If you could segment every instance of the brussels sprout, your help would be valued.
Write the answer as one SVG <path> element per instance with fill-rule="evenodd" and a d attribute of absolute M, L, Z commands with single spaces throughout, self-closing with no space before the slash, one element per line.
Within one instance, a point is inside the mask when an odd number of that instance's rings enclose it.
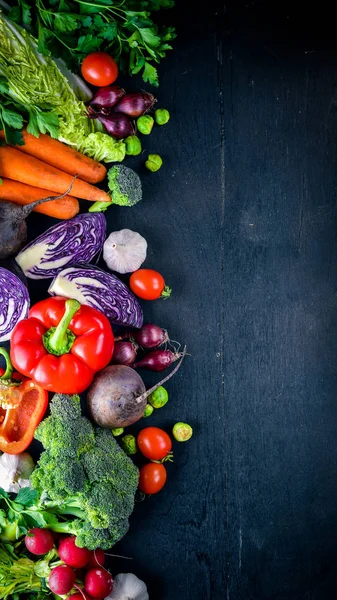
<path fill-rule="evenodd" d="M 124 141 L 126 148 L 126 154 L 129 155 L 133 155 L 135 156 L 140 154 L 142 150 L 141 142 L 139 138 L 134 135 L 132 135 L 127 137 Z"/>
<path fill-rule="evenodd" d="M 120 428 L 115 428 L 111 430 L 112 433 L 114 437 L 116 437 L 122 435 L 124 432 L 124 428 L 122 427 Z"/>
<path fill-rule="evenodd" d="M 175 439 L 179 442 L 183 442 L 187 441 L 192 437 L 193 431 L 192 427 L 188 424 L 181 422 L 179 422 L 174 425 L 172 432 Z"/>
<path fill-rule="evenodd" d="M 148 157 L 147 161 L 145 163 L 146 168 L 152 172 L 154 172 L 158 171 L 161 167 L 163 162 L 161 157 L 159 155 L 155 154 L 150 154 Z"/>
<path fill-rule="evenodd" d="M 148 400 L 149 404 L 154 408 L 157 409 L 161 408 L 167 404 L 168 400 L 168 393 L 166 389 L 162 386 L 159 386 L 156 390 L 149 395 Z"/>
<path fill-rule="evenodd" d="M 154 118 L 149 115 L 143 115 L 137 119 L 137 127 L 141 134 L 148 135 L 151 133 L 154 123 Z"/>
<path fill-rule="evenodd" d="M 136 454 L 137 452 L 137 446 L 136 439 L 133 435 L 129 434 L 124 436 L 121 439 L 121 445 L 126 454 L 131 455 Z"/>
<path fill-rule="evenodd" d="M 146 418 L 150 416 L 151 416 L 154 411 L 153 405 L 152 407 L 151 404 L 146 404 L 144 412 L 143 417 Z"/>
<path fill-rule="evenodd" d="M 156 124 L 160 125 L 164 125 L 168 122 L 170 118 L 170 114 L 168 110 L 166 109 L 157 109 L 154 116 Z"/>

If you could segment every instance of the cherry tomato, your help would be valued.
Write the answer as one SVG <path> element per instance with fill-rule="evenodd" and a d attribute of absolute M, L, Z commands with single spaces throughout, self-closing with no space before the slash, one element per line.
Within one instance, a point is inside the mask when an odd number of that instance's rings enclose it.
<path fill-rule="evenodd" d="M 130 287 L 134 294 L 143 299 L 148 300 L 154 300 L 160 298 L 165 288 L 165 281 L 161 274 L 154 270 L 148 269 L 139 269 L 130 275 Z"/>
<path fill-rule="evenodd" d="M 88 55 L 82 62 L 81 70 L 83 78 L 89 83 L 96 86 L 101 87 L 107 86 L 113 83 L 116 79 L 118 75 L 118 67 L 115 60 L 109 55 L 103 52 L 95 52 Z"/>
<path fill-rule="evenodd" d="M 160 428 L 154 427 L 147 427 L 140 431 L 138 435 L 137 442 L 139 449 L 145 457 L 151 460 L 161 460 L 169 454 L 172 448 L 172 443 L 168 434 Z"/>
<path fill-rule="evenodd" d="M 164 465 L 160 463 L 148 463 L 141 467 L 140 471 L 139 486 L 140 491 L 146 494 L 151 495 L 159 492 L 164 486 L 166 482 L 167 476 L 166 470 Z"/>

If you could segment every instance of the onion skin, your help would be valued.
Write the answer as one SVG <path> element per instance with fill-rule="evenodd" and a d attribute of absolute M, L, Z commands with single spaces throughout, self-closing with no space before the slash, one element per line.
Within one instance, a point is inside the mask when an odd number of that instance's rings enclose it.
<path fill-rule="evenodd" d="M 143 359 L 132 364 L 133 368 L 147 368 L 151 370 L 159 372 L 164 370 L 173 364 L 173 363 L 181 358 L 182 354 L 178 352 L 174 353 L 170 350 L 154 350 L 146 355 Z"/>
<path fill-rule="evenodd" d="M 133 363 L 136 357 L 138 346 L 136 347 L 132 342 L 124 341 L 116 341 L 112 358 L 112 364 L 117 364 L 124 365 L 128 366 Z"/>
<path fill-rule="evenodd" d="M 130 117 L 137 117 L 141 116 L 150 110 L 155 103 L 155 99 L 153 95 L 147 92 L 138 92 L 132 93 L 125 94 L 119 102 L 114 106 L 113 111 L 115 112 L 122 113 Z"/>
<path fill-rule="evenodd" d="M 140 330 L 135 332 L 132 334 L 135 339 L 143 348 L 148 349 L 153 349 L 167 342 L 169 338 L 167 331 L 154 324 L 149 323 L 144 325 Z"/>
<path fill-rule="evenodd" d="M 104 109 L 104 114 L 109 114 L 109 110 L 117 104 L 126 93 L 124 89 L 118 86 L 108 86 L 101 88 L 97 91 L 92 99 L 91 98 L 90 105 L 93 106 L 97 111 L 97 108 Z"/>

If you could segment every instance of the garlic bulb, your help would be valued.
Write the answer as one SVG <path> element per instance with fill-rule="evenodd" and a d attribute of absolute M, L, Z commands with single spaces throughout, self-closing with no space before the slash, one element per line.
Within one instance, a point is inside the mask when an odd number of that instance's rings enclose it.
<path fill-rule="evenodd" d="M 135 575 L 131 573 L 123 573 L 117 575 L 114 579 L 114 585 L 112 593 L 104 600 L 149 600 L 149 597 L 145 583 L 142 581 Z"/>
<path fill-rule="evenodd" d="M 7 492 L 18 493 L 22 487 L 32 487 L 29 478 L 35 467 L 33 460 L 29 454 L 25 452 L 18 455 L 12 455 L 5 453 L 0 456 L 0 487 L 4 489 Z"/>
<path fill-rule="evenodd" d="M 147 250 L 147 241 L 138 233 L 128 229 L 124 229 L 119 231 L 113 232 L 109 235 L 104 244 L 103 249 L 103 257 L 108 267 L 112 270 L 122 274 L 134 272 L 134 271 L 138 270 L 146 258 Z"/>

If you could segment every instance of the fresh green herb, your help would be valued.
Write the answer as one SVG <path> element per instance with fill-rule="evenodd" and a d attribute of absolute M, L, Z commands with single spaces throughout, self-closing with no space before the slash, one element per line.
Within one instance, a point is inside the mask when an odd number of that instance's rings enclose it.
<path fill-rule="evenodd" d="M 171 8 L 175 3 L 171 0 L 15 0 L 8 16 L 13 21 L 27 28 L 37 38 L 39 51 L 46 56 L 52 55 L 57 58 L 62 58 L 71 69 L 77 68 L 86 55 L 97 50 L 108 52 L 116 59 L 121 69 L 133 74 L 142 73 L 143 80 L 153 85 L 158 86 L 158 76 L 156 66 L 172 47 L 170 43 L 176 37 L 174 27 L 160 27 L 154 22 L 152 13 L 161 9 Z"/>

